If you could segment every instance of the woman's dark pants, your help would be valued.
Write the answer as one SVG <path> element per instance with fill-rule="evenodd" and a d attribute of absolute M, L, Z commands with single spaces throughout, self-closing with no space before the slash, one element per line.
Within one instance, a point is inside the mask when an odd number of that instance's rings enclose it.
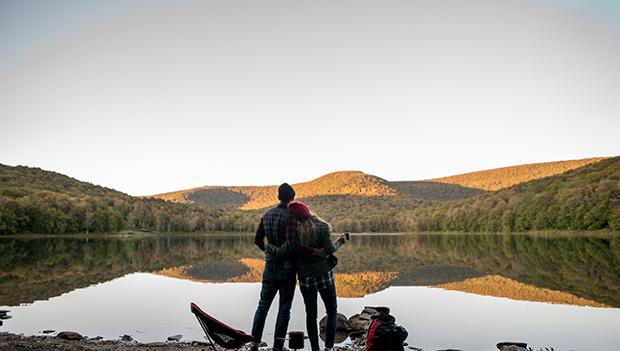
<path fill-rule="evenodd" d="M 337 300 L 334 282 L 332 281 L 330 285 L 327 288 L 318 290 L 313 288 L 302 287 L 300 288 L 304 301 L 306 312 L 306 323 L 309 340 L 313 351 L 319 351 L 317 317 L 317 293 L 321 296 L 326 310 L 327 318 L 325 334 L 325 348 L 333 348 L 337 325 Z"/>

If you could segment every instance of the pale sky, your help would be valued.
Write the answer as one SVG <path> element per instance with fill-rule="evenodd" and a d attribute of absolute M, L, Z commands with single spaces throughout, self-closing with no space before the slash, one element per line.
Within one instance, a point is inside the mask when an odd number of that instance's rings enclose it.
<path fill-rule="evenodd" d="M 238 0 L 164 1 L 0 0 L 0 164 L 36 166 L 138 196 L 204 185 L 243 185 L 306 181 L 337 170 L 359 170 L 391 180 L 418 180 L 516 164 L 620 155 L 620 1 L 500 0 L 445 1 L 343 0 L 274 1 Z"/>

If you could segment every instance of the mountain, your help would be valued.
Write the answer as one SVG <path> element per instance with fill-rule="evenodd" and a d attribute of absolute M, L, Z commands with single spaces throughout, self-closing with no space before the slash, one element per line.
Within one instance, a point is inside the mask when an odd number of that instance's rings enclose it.
<path fill-rule="evenodd" d="M 429 181 L 436 183 L 459 185 L 464 187 L 489 191 L 494 191 L 510 187 L 517 184 L 558 174 L 604 160 L 606 158 L 589 158 L 585 159 L 561 161 L 529 164 L 505 167 L 433 179 Z"/>

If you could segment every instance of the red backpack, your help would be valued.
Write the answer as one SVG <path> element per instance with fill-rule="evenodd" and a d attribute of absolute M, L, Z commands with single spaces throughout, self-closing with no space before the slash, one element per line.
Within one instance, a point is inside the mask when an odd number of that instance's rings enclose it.
<path fill-rule="evenodd" d="M 395 318 L 386 311 L 382 311 L 377 315 L 372 317 L 369 327 L 366 340 L 366 351 L 404 351 L 403 344 L 409 334 L 404 327 L 395 324 Z"/>

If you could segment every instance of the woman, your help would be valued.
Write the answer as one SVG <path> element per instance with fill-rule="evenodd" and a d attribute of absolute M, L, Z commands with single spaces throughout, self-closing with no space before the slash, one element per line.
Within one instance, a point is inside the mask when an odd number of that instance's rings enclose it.
<path fill-rule="evenodd" d="M 332 226 L 327 222 L 315 214 L 311 212 L 307 205 L 301 202 L 291 202 L 288 206 L 289 211 L 294 215 L 297 221 L 297 238 L 287 237 L 287 243 L 294 251 L 300 289 L 303 297 L 306 311 L 306 321 L 309 340 L 313 351 L 319 351 L 317 317 L 317 295 L 321 295 L 327 314 L 327 320 L 325 334 L 325 344 L 326 350 L 333 350 L 335 336 L 337 325 L 337 302 L 334 275 L 328 257 L 346 242 L 346 234 L 341 235 L 335 242 L 331 241 Z M 265 251 L 282 254 L 283 248 L 267 244 Z"/>

